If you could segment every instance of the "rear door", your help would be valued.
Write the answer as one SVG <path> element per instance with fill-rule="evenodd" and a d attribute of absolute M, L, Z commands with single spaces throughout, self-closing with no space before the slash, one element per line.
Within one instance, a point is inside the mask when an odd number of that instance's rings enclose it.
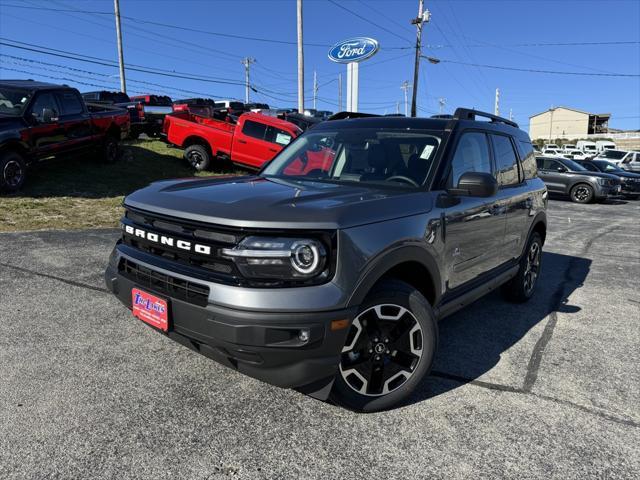
<path fill-rule="evenodd" d="M 64 129 L 59 120 L 60 109 L 54 92 L 41 91 L 37 93 L 29 109 L 29 113 L 31 123 L 30 132 L 30 140 L 35 156 L 39 159 L 63 153 L 67 147 L 67 141 Z M 49 120 L 45 120 L 44 111 L 48 109 L 52 111 L 54 116 Z"/>
<path fill-rule="evenodd" d="M 567 194 L 568 180 L 568 176 L 558 169 L 565 169 L 561 162 L 550 158 L 538 158 L 538 170 L 540 178 L 544 181 L 549 192 Z"/>
<path fill-rule="evenodd" d="M 236 162 L 258 168 L 271 159 L 284 147 L 266 139 L 269 126 L 263 123 L 247 119 L 239 124 L 234 134 L 232 153 L 232 160 Z M 271 129 L 269 132 L 269 139 L 274 140 L 276 137 Z"/>
<path fill-rule="evenodd" d="M 91 117 L 87 110 L 79 93 L 73 90 L 62 90 L 55 93 L 61 109 L 60 118 L 60 123 L 63 128 L 67 143 L 66 150 L 71 151 L 87 148 L 92 144 Z"/>
<path fill-rule="evenodd" d="M 455 198 L 455 204 L 445 210 L 446 252 L 445 258 L 449 261 L 448 288 L 455 288 L 500 265 L 502 261 L 501 252 L 503 248 L 506 223 L 506 208 L 503 200 L 499 196 L 487 197 L 460 196 Z M 466 131 L 460 135 L 451 160 L 450 170 L 446 183 L 447 188 L 456 187 L 462 174 L 469 172 L 477 172 L 494 173 L 489 137 L 486 133 L 478 131 Z"/>

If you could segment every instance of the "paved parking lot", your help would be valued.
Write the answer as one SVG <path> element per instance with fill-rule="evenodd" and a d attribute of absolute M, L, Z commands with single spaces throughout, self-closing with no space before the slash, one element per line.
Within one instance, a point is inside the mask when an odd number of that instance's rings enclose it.
<path fill-rule="evenodd" d="M 534 300 L 525 306 L 505 304 L 497 292 L 441 323 L 441 345 L 433 375 L 425 380 L 408 404 L 393 411 L 366 415 L 352 413 L 291 391 L 278 389 L 233 372 L 158 335 L 137 321 L 103 288 L 102 273 L 117 230 L 62 232 L 10 233 L 0 235 L 0 315 L 3 333 L 0 339 L 0 478 L 290 478 L 321 479 L 418 478 L 487 478 L 497 476 L 516 478 L 636 478 L 640 469 L 640 293 L 640 202 L 616 202 L 600 205 L 577 205 L 563 201 L 550 202 L 550 224 L 539 287 Z"/>

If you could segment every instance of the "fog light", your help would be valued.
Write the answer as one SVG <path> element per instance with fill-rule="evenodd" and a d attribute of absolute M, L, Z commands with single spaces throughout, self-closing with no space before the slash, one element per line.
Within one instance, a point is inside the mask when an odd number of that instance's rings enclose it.
<path fill-rule="evenodd" d="M 307 329 L 303 329 L 299 331 L 298 337 L 300 341 L 305 343 L 309 341 L 310 335 L 310 331 Z"/>

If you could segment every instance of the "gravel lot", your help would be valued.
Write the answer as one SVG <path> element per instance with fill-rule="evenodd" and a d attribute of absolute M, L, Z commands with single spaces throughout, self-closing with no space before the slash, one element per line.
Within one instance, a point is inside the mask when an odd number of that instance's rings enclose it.
<path fill-rule="evenodd" d="M 0 342 L 0 478 L 244 478 L 248 479 L 489 478 L 636 478 L 640 469 L 640 293 L 640 201 L 615 202 L 599 205 L 577 205 L 564 201 L 550 202 L 550 224 L 539 288 L 533 301 L 525 306 L 505 304 L 496 292 L 441 323 L 441 343 L 434 374 L 426 379 L 407 405 L 385 413 L 363 415 L 349 412 L 292 391 L 272 387 L 227 369 L 156 334 L 136 320 L 103 288 L 102 273 L 117 230 L 96 230 L 0 234 L 0 316 L 4 330 Z"/>

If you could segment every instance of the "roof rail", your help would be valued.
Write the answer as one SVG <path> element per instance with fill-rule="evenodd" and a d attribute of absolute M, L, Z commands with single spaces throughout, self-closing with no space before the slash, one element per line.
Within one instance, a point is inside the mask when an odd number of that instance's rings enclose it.
<path fill-rule="evenodd" d="M 460 120 L 475 120 L 476 116 L 482 117 L 490 119 L 492 123 L 503 123 L 511 126 L 516 128 L 520 128 L 517 123 L 502 117 L 488 113 L 479 111 L 473 109 L 461 108 L 457 108 L 454 113 L 453 118 Z"/>
<path fill-rule="evenodd" d="M 328 118 L 327 121 L 347 119 L 361 118 L 366 117 L 380 117 L 380 115 L 367 113 L 353 112 L 344 111 L 336 113 Z"/>

